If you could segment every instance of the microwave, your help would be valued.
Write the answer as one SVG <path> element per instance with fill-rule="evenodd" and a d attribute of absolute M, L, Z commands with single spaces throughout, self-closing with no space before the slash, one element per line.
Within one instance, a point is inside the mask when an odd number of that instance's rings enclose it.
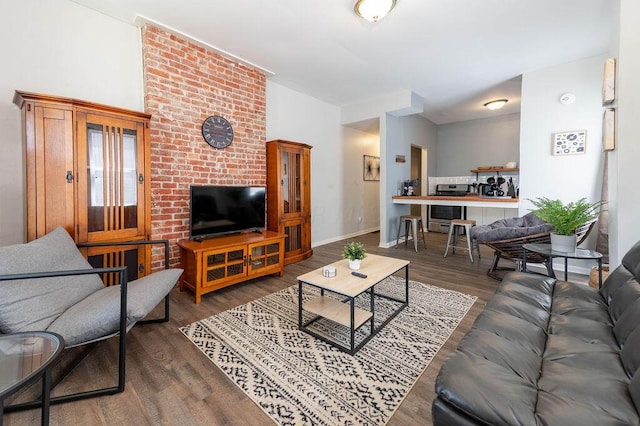
<path fill-rule="evenodd" d="M 462 206 L 453 206 L 435 205 L 431 205 L 429 211 L 429 221 L 434 219 L 439 220 L 443 220 L 462 219 Z"/>
<path fill-rule="evenodd" d="M 451 219 L 462 219 L 462 207 L 460 206 L 429 205 L 428 230 L 431 232 L 435 232 L 448 233 L 449 231 Z"/>

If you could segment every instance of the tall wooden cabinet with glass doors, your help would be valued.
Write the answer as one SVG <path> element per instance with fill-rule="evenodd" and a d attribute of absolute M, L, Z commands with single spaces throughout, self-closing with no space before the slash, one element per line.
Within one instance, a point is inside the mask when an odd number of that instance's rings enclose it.
<path fill-rule="evenodd" d="M 307 258 L 312 255 L 311 240 L 310 152 L 312 147 L 302 143 L 280 140 L 267 141 L 267 226 L 269 230 L 285 234 L 285 264 L 293 263 Z"/>
<path fill-rule="evenodd" d="M 64 227 L 77 243 L 86 243 L 143 240 L 150 237 L 150 208 L 149 127 L 150 115 L 143 113 L 72 99 L 26 92 L 16 91 L 14 101 L 22 110 L 24 143 L 26 148 L 27 241 L 39 238 L 59 226 Z M 142 246 L 121 246 L 84 249 L 90 263 L 95 267 L 128 265 L 129 280 L 150 273 L 150 251 Z"/>

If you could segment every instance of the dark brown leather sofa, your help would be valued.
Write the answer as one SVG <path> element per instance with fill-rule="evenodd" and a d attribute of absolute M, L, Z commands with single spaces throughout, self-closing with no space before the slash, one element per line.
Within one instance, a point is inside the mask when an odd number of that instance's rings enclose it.
<path fill-rule="evenodd" d="M 639 425 L 640 398 L 640 241 L 624 257 L 621 265 L 610 274 L 600 290 L 539 275 L 517 272 L 507 274 L 469 332 L 443 366 L 436 380 L 436 398 L 432 404 L 433 423 L 438 425 Z"/>

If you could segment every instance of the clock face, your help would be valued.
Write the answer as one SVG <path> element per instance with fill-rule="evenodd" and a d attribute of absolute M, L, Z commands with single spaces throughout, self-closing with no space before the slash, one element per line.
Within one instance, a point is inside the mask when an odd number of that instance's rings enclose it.
<path fill-rule="evenodd" d="M 233 140 L 234 134 L 232 126 L 225 118 L 218 116 L 211 116 L 204 120 L 202 127 L 202 134 L 206 142 L 211 146 L 215 148 L 222 149 L 230 145 Z"/>

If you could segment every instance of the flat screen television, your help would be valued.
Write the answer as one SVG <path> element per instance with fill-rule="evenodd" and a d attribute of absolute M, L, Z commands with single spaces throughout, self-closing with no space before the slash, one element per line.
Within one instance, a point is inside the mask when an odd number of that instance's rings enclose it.
<path fill-rule="evenodd" d="M 235 186 L 191 186 L 190 195 L 190 235 L 192 239 L 199 240 L 220 235 L 250 231 L 257 231 L 265 227 L 265 187 Z"/>

